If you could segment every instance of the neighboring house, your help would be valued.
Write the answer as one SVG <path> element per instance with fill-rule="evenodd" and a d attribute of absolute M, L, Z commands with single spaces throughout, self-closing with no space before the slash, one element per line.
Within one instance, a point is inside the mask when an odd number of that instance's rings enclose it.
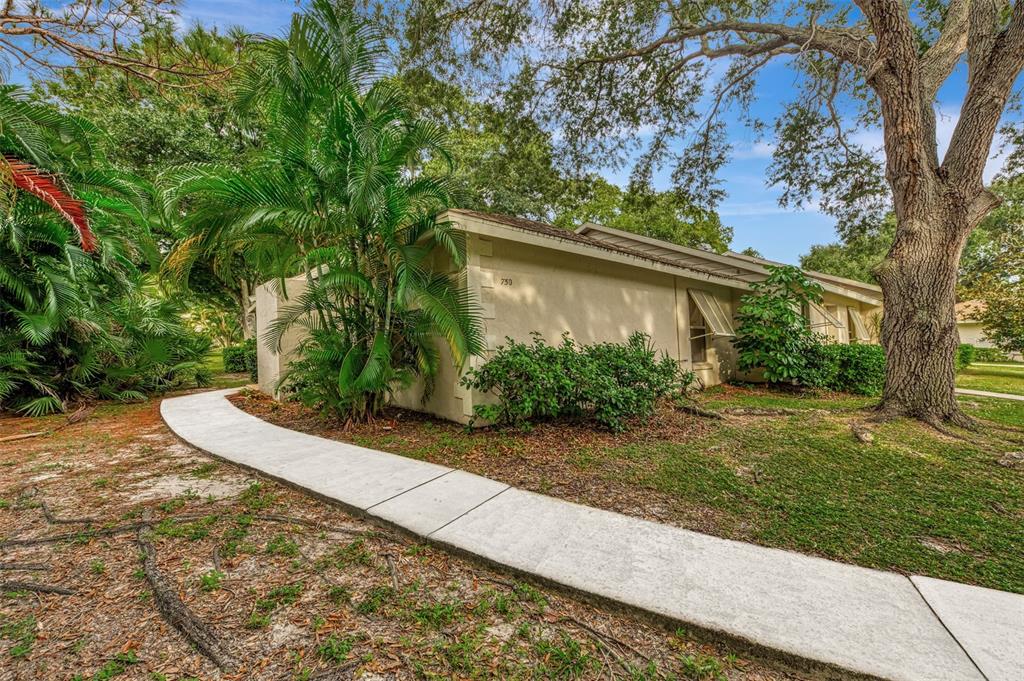
<path fill-rule="evenodd" d="M 532 331 L 540 332 L 547 341 L 556 344 L 565 331 L 580 343 L 621 342 L 638 329 L 651 337 L 655 346 L 694 372 L 704 385 L 718 384 L 736 375 L 733 319 L 741 296 L 749 290 L 750 283 L 765 279 L 769 261 L 733 253 L 720 254 L 685 247 L 589 223 L 573 232 L 530 220 L 465 210 L 448 210 L 438 220 L 453 222 L 466 233 L 467 266 L 458 274 L 447 264 L 438 264 L 461 276 L 482 307 L 488 352 L 501 345 L 506 337 L 528 342 Z M 871 319 L 881 311 L 881 292 L 877 286 L 808 271 L 825 288 L 824 301 L 807 311 L 812 327 L 840 342 L 876 342 Z M 462 388 L 458 372 L 449 360 L 443 363 L 431 396 L 424 403 L 421 390 L 405 391 L 394 398 L 397 404 L 465 423 L 485 396 Z M 271 392 L 301 339 L 302 329 L 295 326 L 284 338 L 280 355 L 259 344 L 259 382 L 262 390 Z M 260 337 L 287 301 L 275 293 L 275 287 L 266 284 L 257 288 L 257 332 Z M 307 285 L 302 275 L 287 281 L 288 298 L 298 295 Z M 471 358 L 475 367 L 487 358 Z"/>
<path fill-rule="evenodd" d="M 955 313 L 960 342 L 982 348 L 995 348 L 998 347 L 986 337 L 979 316 L 986 310 L 986 303 L 981 300 L 970 300 L 960 302 L 955 305 Z M 1017 360 L 1021 359 L 1021 355 L 1011 353 L 1010 357 Z"/>

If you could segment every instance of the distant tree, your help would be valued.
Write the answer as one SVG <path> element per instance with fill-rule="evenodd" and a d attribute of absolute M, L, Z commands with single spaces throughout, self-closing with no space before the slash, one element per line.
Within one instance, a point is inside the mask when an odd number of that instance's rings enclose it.
<path fill-rule="evenodd" d="M 424 168 L 428 172 L 450 169 L 455 202 L 459 207 L 506 214 L 538 220 L 550 220 L 569 184 L 556 167 L 552 137 L 528 117 L 515 115 L 490 104 L 474 101 L 457 85 L 436 79 L 423 69 L 410 68 L 399 73 L 395 78 L 408 96 L 410 105 L 417 114 L 447 128 L 449 136 L 450 159 L 431 159 Z"/>
<path fill-rule="evenodd" d="M 764 259 L 764 256 L 756 249 L 752 247 L 747 247 L 740 251 L 740 254 L 755 258 Z"/>
<path fill-rule="evenodd" d="M 242 59 L 251 38 L 235 28 L 225 34 L 196 25 L 179 36 L 172 25 L 161 24 L 151 28 L 134 42 L 123 46 L 122 53 L 144 62 L 165 62 L 168 66 L 182 59 L 222 74 L 218 77 L 199 80 L 168 75 L 160 83 L 131 77 L 116 67 L 101 65 L 82 59 L 75 63 L 76 68 L 62 70 L 53 78 L 37 79 L 34 86 L 37 94 L 89 119 L 106 131 L 100 142 L 106 156 L 114 164 L 149 178 L 168 166 L 192 162 L 234 162 L 251 147 L 256 133 L 252 116 L 242 121 L 230 107 L 229 84 L 231 71 Z"/>
<path fill-rule="evenodd" d="M 884 414 L 971 425 L 956 401 L 954 355 L 958 340 L 953 314 L 959 258 L 969 234 L 999 202 L 981 181 L 994 139 L 1024 64 L 1024 2 L 858 0 L 845 2 L 667 3 L 651 0 L 608 0 L 541 3 L 471 0 L 395 3 L 382 0 L 377 8 L 397 18 L 409 57 L 493 94 L 496 100 L 534 112 L 558 134 L 568 164 L 621 163 L 640 154 L 633 177 L 649 182 L 655 167 L 670 163 L 676 189 L 712 207 L 723 196 L 716 174 L 729 157 L 724 112 L 731 108 L 760 132 L 772 125 L 752 114 L 756 78 L 771 61 L 781 62 L 793 72 L 793 93 L 774 122 L 775 152 L 768 179 L 783 187 L 782 204 L 800 206 L 812 200 L 839 219 L 842 233 L 856 231 L 891 209 L 897 222 L 893 246 L 876 272 L 887 300 L 881 340 L 886 352 L 886 383 L 880 408 Z M 955 72 L 966 80 L 957 123 L 943 158 L 938 153 L 936 110 L 939 91 Z M 872 151 L 858 146 L 849 133 L 867 126 L 881 126 L 884 133 L 884 174 Z M 708 67 L 714 59 L 728 63 L 723 70 Z"/>
<path fill-rule="evenodd" d="M 562 198 L 555 224 L 567 228 L 575 228 L 587 221 L 690 247 L 707 249 L 721 252 L 727 249 L 732 237 L 732 229 L 723 225 L 715 211 L 701 207 L 675 191 L 658 191 L 634 184 L 625 190 L 599 177 L 592 176 L 570 184 L 570 189 Z"/>
<path fill-rule="evenodd" d="M 824 245 L 812 245 L 809 253 L 800 257 L 800 264 L 803 269 L 827 273 L 873 284 L 878 284 L 874 271 L 884 260 L 893 243 L 896 227 L 895 218 L 887 215 L 878 228 L 855 232 L 842 241 Z"/>
<path fill-rule="evenodd" d="M 59 71 L 53 79 L 35 81 L 36 94 L 95 123 L 106 132 L 96 141 L 111 164 L 150 180 L 167 167 L 190 163 L 217 163 L 237 166 L 260 141 L 257 119 L 230 108 L 230 74 L 244 59 L 251 38 L 235 28 L 225 34 L 196 25 L 179 35 L 170 24 L 162 23 L 148 29 L 137 41 L 124 45 L 121 52 L 139 62 L 164 64 L 167 68 L 181 60 L 220 75 L 201 79 L 167 73 L 158 81 L 135 78 L 115 66 L 97 64 L 83 58 L 76 63 L 77 68 Z M 255 333 L 249 310 L 251 293 L 256 283 L 254 271 L 240 257 L 229 255 L 218 259 L 206 258 L 191 264 L 187 283 L 165 275 L 164 285 L 186 284 L 190 295 L 201 298 L 197 313 L 212 304 L 234 313 L 246 338 Z M 154 234 L 165 249 L 182 236 L 178 229 L 180 222 L 175 215 L 161 217 L 155 212 Z"/>
<path fill-rule="evenodd" d="M 1003 203 L 985 219 L 968 241 L 961 264 L 960 296 L 964 299 L 980 299 L 986 304 L 980 318 L 986 337 L 1006 352 L 1024 352 L 1024 174 L 996 182 L 992 189 L 1003 199 Z"/>

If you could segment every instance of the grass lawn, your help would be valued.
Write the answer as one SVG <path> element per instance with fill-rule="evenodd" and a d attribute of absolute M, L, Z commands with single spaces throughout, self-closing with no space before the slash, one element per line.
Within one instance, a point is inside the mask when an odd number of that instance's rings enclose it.
<path fill-rule="evenodd" d="M 720 536 L 803 552 L 864 566 L 932 576 L 1024 593 L 1024 456 L 1024 411 L 1018 403 L 977 398 L 963 399 L 966 410 L 980 420 L 981 430 L 952 439 L 916 422 L 898 421 L 874 427 L 874 442 L 865 445 L 852 436 L 850 423 L 863 420 L 869 399 L 840 395 L 809 397 L 758 389 L 730 387 L 710 389 L 701 399 L 708 408 L 779 407 L 796 411 L 780 416 L 730 415 L 720 422 L 682 414 L 665 407 L 652 423 L 618 436 L 571 424 L 544 424 L 527 433 L 484 431 L 469 433 L 454 425 L 399 410 L 374 423 L 340 430 L 289 404 L 280 404 L 255 396 L 237 400 L 244 408 L 282 425 L 468 470 L 532 490 Z"/>
<path fill-rule="evenodd" d="M 1013 365 L 1008 364 L 1004 365 L 972 365 L 962 371 L 957 377 L 957 387 L 1012 394 L 1024 395 L 1024 364 Z"/>
<path fill-rule="evenodd" d="M 226 373 L 224 369 L 223 352 L 223 348 L 213 348 L 204 359 L 203 366 L 209 370 L 213 376 L 213 380 L 210 387 L 220 389 L 240 387 L 253 383 L 250 376 L 246 373 Z"/>
<path fill-rule="evenodd" d="M 38 419 L 0 417 L 0 436 L 45 431 L 45 435 L 0 444 L 0 676 L 4 679 L 466 679 L 690 679 L 760 681 L 807 678 L 776 665 L 751 661 L 716 643 L 660 628 L 529 584 L 368 523 L 323 502 L 208 457 L 179 442 L 161 423 L 156 400 L 141 404 L 101 404 L 83 421 L 66 426 L 63 415 Z M 210 628 L 241 667 L 224 676 L 163 619 L 154 603 L 154 584 L 140 561 L 141 539 L 154 547 L 156 568 L 189 610 Z M 57 586 L 73 593 L 37 593 L 23 583 Z M 150 515 L 149 529 L 136 527 Z"/>

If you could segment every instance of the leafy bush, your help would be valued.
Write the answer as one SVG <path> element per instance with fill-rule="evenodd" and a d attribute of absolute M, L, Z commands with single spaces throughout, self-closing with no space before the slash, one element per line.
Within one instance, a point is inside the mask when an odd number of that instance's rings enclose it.
<path fill-rule="evenodd" d="M 233 373 L 248 373 L 252 381 L 258 380 L 257 371 L 257 351 L 255 338 L 250 338 L 239 344 L 223 347 L 222 354 L 225 371 Z"/>
<path fill-rule="evenodd" d="M 1010 359 L 1007 353 L 998 348 L 994 348 L 974 347 L 974 362 L 1006 362 Z"/>
<path fill-rule="evenodd" d="M 526 427 L 539 421 L 558 418 L 574 418 L 591 420 L 611 430 L 623 430 L 628 419 L 649 416 L 659 398 L 683 389 L 694 379 L 691 373 L 681 371 L 675 360 L 654 350 L 649 337 L 641 332 L 633 333 L 625 343 L 578 344 L 565 333 L 559 346 L 548 345 L 539 333 L 533 332 L 530 345 L 509 338 L 482 367 L 469 370 L 462 380 L 463 386 L 496 396 L 497 403 L 474 406 L 474 416 L 504 426 Z"/>
<path fill-rule="evenodd" d="M 840 344 L 832 342 L 823 342 L 820 338 L 808 347 L 805 357 L 806 369 L 798 379 L 801 384 L 810 387 L 872 396 L 879 395 L 884 387 L 885 371 L 885 354 L 881 346 L 865 344 Z"/>
<path fill-rule="evenodd" d="M 975 361 L 976 351 L 974 345 L 962 343 L 958 345 L 955 358 L 955 363 L 956 371 L 959 372 L 968 367 L 971 363 Z"/>
<path fill-rule="evenodd" d="M 873 396 L 881 394 L 885 379 L 885 353 L 880 345 L 856 344 L 836 345 L 838 358 L 838 373 L 832 389 L 857 394 Z"/>
<path fill-rule="evenodd" d="M 751 285 L 752 293 L 741 297 L 737 316 L 739 323 L 734 344 L 738 352 L 738 365 L 741 370 L 763 369 L 764 378 L 771 383 L 799 380 L 808 372 L 808 360 L 817 342 L 802 311 L 807 306 L 822 301 L 822 287 L 794 266 L 765 266 L 770 275 L 764 280 Z"/>

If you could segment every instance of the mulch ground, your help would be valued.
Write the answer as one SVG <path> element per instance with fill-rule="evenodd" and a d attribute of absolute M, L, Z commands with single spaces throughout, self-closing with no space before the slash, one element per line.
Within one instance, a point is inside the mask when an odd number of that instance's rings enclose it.
<path fill-rule="evenodd" d="M 725 647 L 596 608 L 556 592 L 539 589 L 353 517 L 321 501 L 215 461 L 181 443 L 161 424 L 156 401 L 139 405 L 105 405 L 78 413 L 79 422 L 68 424 L 63 416 L 44 419 L 0 418 L 0 437 L 41 432 L 36 436 L 0 444 L 0 679 L 468 679 L 472 678 L 755 679 L 799 678 L 778 666 L 736 657 Z M 210 637 L 223 653 L 223 670 L 195 648 L 169 620 L 167 603 Z M 400 435 L 408 414 L 365 427 Z M 540 484 L 528 471 L 538 462 L 517 450 L 516 474 Z M 579 430 L 578 446 L 599 445 L 604 435 Z M 558 480 L 557 461 L 548 461 L 545 477 Z M 701 424 L 682 420 L 665 428 L 699 428 Z M 535 452 L 543 451 L 546 433 L 538 428 Z M 151 546 L 156 560 L 142 560 Z M 481 457 L 479 472 L 490 472 Z M 47 593 L 49 586 L 69 593 Z"/>
<path fill-rule="evenodd" d="M 462 426 L 412 411 L 389 407 L 383 416 L 367 423 L 342 424 L 325 418 L 295 402 L 279 402 L 258 391 L 244 390 L 229 397 L 236 407 L 276 425 L 324 437 L 353 443 L 461 469 L 528 490 L 637 517 L 707 533 L 719 533 L 722 523 L 714 509 L 649 489 L 638 495 L 637 488 L 616 469 L 614 461 L 596 454 L 611 448 L 626 448 L 665 441 L 688 442 L 714 431 L 716 422 L 682 412 L 666 404 L 660 405 L 654 417 L 619 434 L 578 423 L 543 423 L 526 432 L 480 429 L 467 432 Z M 643 465 L 643 461 L 632 462 L 634 467 Z"/>

